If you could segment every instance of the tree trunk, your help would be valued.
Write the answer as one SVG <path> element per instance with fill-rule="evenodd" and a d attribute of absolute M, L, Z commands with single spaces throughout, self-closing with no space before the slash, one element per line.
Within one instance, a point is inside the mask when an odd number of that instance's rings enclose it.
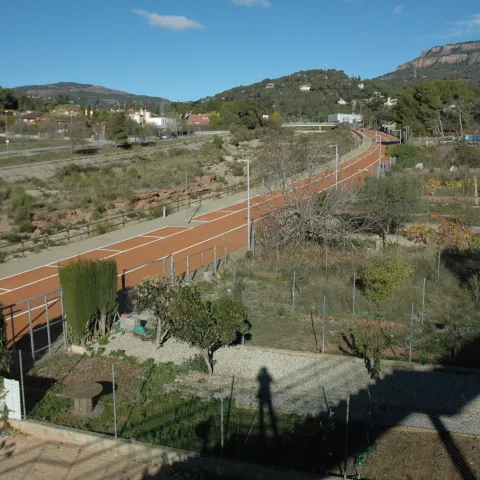
<path fill-rule="evenodd" d="M 202 353 L 203 356 L 206 363 L 209 374 L 213 375 L 213 368 L 212 355 L 210 350 L 204 350 Z"/>
<path fill-rule="evenodd" d="M 100 317 L 100 324 L 99 326 L 101 330 L 103 336 L 107 335 L 106 334 L 106 316 L 105 314 L 101 314 Z"/>
<path fill-rule="evenodd" d="M 160 346 L 160 342 L 162 334 L 161 335 L 163 324 L 163 322 L 161 317 L 158 317 L 157 329 L 156 348 L 157 350 Z"/>

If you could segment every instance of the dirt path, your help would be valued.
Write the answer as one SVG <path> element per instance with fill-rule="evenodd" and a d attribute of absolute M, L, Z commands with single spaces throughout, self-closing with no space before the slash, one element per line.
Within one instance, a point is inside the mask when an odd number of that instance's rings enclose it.
<path fill-rule="evenodd" d="M 121 456 L 111 451 L 103 452 L 83 447 L 76 447 L 64 444 L 43 441 L 30 436 L 15 436 L 3 440 L 0 444 L 0 479 L 17 480 L 32 479 L 67 480 L 149 480 L 185 480 L 189 479 L 216 480 L 221 478 L 204 472 L 183 472 L 178 469 L 169 467 L 162 467 L 149 462 L 142 462 L 134 460 L 126 456 Z"/>

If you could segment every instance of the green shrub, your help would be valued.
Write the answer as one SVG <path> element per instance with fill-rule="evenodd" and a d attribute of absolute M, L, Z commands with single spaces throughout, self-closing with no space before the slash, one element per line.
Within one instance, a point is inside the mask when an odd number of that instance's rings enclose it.
<path fill-rule="evenodd" d="M 234 163 L 230 168 L 234 176 L 243 176 L 244 174 L 244 165 L 241 163 Z"/>
<path fill-rule="evenodd" d="M 152 212 L 152 218 L 159 218 L 163 217 L 163 209 L 164 205 L 162 204 L 163 205 L 159 205 L 153 208 L 152 209 L 151 214 Z M 166 207 L 166 215 L 170 214 L 169 213 L 169 209 L 168 206 L 164 206 Z"/>
<path fill-rule="evenodd" d="M 30 221 L 25 220 L 21 222 L 18 224 L 19 232 L 24 233 L 32 233 L 36 230 L 36 226 L 31 223 Z"/>
<path fill-rule="evenodd" d="M 391 253 L 386 253 L 380 258 L 364 267 L 361 272 L 359 279 L 361 287 L 366 297 L 375 302 L 382 302 L 390 299 L 396 290 L 401 287 L 408 275 L 413 271 L 413 267 L 402 259 L 402 257 L 396 252 Z"/>
<path fill-rule="evenodd" d="M 63 290 L 65 309 L 72 342 L 84 342 L 87 338 L 98 331 L 100 318 L 102 318 L 104 326 L 112 318 L 116 305 L 117 279 L 117 267 L 114 260 L 101 260 L 95 261 L 91 260 L 81 261 L 71 263 L 59 271 L 60 283 Z"/>
<path fill-rule="evenodd" d="M 11 243 L 19 243 L 21 240 L 21 235 L 16 231 L 12 231 L 5 234 L 1 237 Z"/>
<path fill-rule="evenodd" d="M 10 191 L 9 198 L 12 209 L 16 210 L 21 207 L 26 207 L 29 209 L 31 209 L 34 203 L 34 199 L 29 195 L 25 192 L 24 187 L 20 185 L 13 185 Z"/>
<path fill-rule="evenodd" d="M 221 149 L 224 143 L 223 139 L 220 137 L 216 135 L 215 135 L 212 140 L 212 145 L 216 148 Z"/>

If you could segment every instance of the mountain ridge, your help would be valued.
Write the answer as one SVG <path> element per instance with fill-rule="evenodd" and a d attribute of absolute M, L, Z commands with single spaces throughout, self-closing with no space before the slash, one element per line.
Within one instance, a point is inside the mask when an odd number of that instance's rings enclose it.
<path fill-rule="evenodd" d="M 100 85 L 86 84 L 74 82 L 59 82 L 55 83 L 42 85 L 29 85 L 14 87 L 12 90 L 17 93 L 26 95 L 45 100 L 53 100 L 60 95 L 67 95 L 74 103 L 78 103 L 83 99 L 86 104 L 97 105 L 103 107 L 121 107 L 128 103 L 137 104 L 147 104 L 152 105 L 164 103 L 170 103 L 170 100 L 162 97 L 156 97 L 145 95 L 138 95 L 119 90 L 108 88 Z"/>
<path fill-rule="evenodd" d="M 431 47 L 433 48 L 423 50 L 419 56 L 398 66 L 396 70 L 377 77 L 372 80 L 389 83 L 396 88 L 404 88 L 417 83 L 423 79 L 432 80 L 436 79 L 455 80 L 463 80 L 476 86 L 480 85 L 480 41 L 470 41 Z"/>

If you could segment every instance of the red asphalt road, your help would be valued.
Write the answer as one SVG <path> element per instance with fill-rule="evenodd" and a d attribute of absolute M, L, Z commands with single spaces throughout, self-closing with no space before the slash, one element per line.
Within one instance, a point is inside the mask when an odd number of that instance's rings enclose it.
<path fill-rule="evenodd" d="M 119 274 L 119 288 L 133 286 L 147 275 L 171 276 L 171 258 L 174 259 L 175 277 L 181 276 L 186 272 L 187 255 L 189 259 L 189 269 L 191 273 L 202 266 L 202 256 L 205 264 L 213 262 L 213 247 L 216 247 L 218 259 L 225 251 L 232 252 L 246 246 L 247 242 L 247 202 L 245 201 L 193 218 L 202 224 L 193 228 L 179 227 L 165 227 L 125 240 L 11 276 L 0 279 L 0 301 L 3 305 L 9 343 L 15 342 L 29 331 L 29 317 L 26 303 L 20 303 L 29 298 L 42 295 L 39 300 L 31 304 L 32 320 L 33 327 L 37 327 L 46 323 L 45 302 L 44 293 L 60 288 L 58 272 L 59 268 L 79 259 L 99 259 L 112 258 L 116 260 Z M 383 144 L 380 155 L 379 144 L 373 142 L 368 150 L 348 161 L 340 165 L 338 179 L 340 186 L 350 186 L 375 171 L 380 158 L 385 161 Z M 283 196 L 278 192 L 270 192 L 251 198 L 251 220 L 256 221 L 284 203 Z M 304 187 L 306 192 L 321 191 L 332 187 L 335 182 L 335 171 L 321 171 L 312 179 L 295 182 L 294 187 L 297 193 Z M 60 316 L 61 306 L 57 294 L 48 296 L 48 317 L 52 319 Z M 398 141 L 395 137 L 381 134 L 383 141 Z M 375 132 L 365 131 L 369 137 L 374 137 Z"/>

